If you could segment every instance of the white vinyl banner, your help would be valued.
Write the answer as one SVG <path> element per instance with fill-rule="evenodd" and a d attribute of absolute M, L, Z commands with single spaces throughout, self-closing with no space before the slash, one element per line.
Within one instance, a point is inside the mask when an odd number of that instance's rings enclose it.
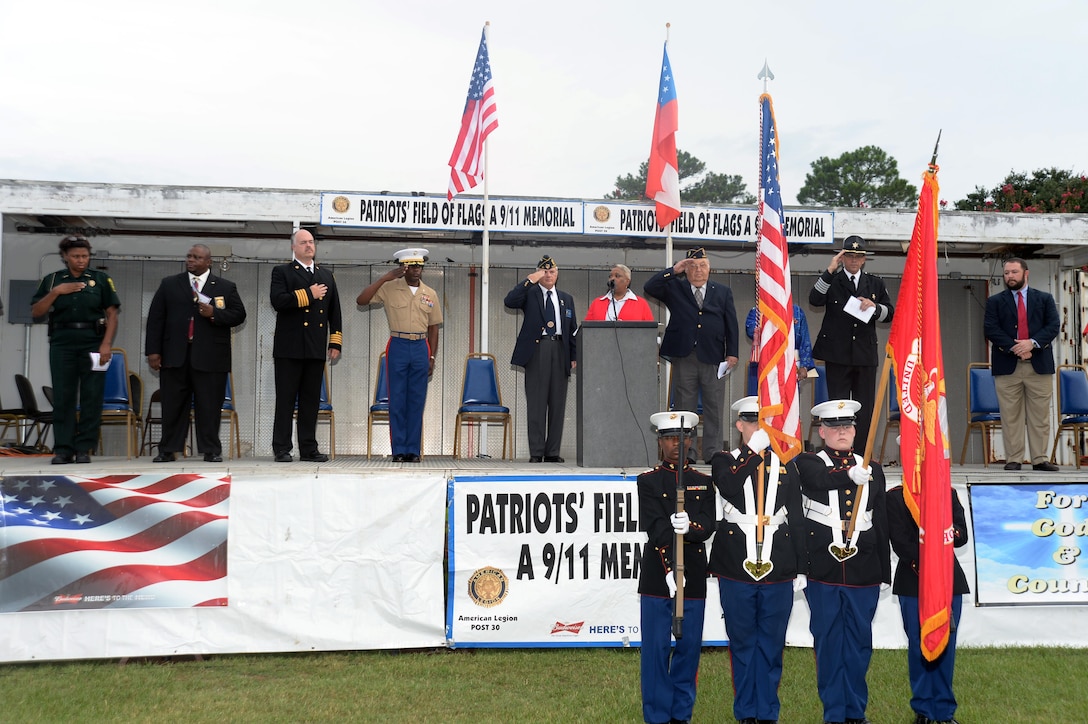
<path fill-rule="evenodd" d="M 0 614 L 0 661 L 25 661 L 205 654 L 418 648 L 444 645 L 442 563 L 446 486 L 445 475 L 363 474 L 297 474 L 233 475 L 230 492 L 227 604 L 208 607 L 27 611 Z"/>
<path fill-rule="evenodd" d="M 640 644 L 638 581 L 646 537 L 639 529 L 636 478 L 601 475 L 502 476 L 464 477 L 449 482 L 449 583 L 447 625 L 449 644 L 456 647 L 586 646 L 627 646 Z M 723 646 L 724 632 L 716 586 L 709 586 L 704 643 Z"/>

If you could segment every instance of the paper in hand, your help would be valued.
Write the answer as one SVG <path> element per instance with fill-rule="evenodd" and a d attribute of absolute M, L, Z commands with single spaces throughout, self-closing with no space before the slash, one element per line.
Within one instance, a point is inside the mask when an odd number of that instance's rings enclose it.
<path fill-rule="evenodd" d="M 876 311 L 876 305 L 866 310 L 861 310 L 861 302 L 859 297 L 850 297 L 846 302 L 843 308 L 848 313 L 865 323 L 868 323 Z"/>
<path fill-rule="evenodd" d="M 92 364 L 91 371 L 106 371 L 109 367 L 112 361 L 112 357 L 104 363 L 102 362 L 100 353 L 96 352 L 89 352 Z"/>
<path fill-rule="evenodd" d="M 728 366 L 728 362 L 724 361 L 719 363 L 717 377 L 719 379 L 731 373 L 732 368 Z"/>

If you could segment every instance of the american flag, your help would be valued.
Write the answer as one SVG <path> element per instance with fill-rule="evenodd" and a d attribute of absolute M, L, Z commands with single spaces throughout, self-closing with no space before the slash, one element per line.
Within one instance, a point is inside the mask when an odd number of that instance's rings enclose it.
<path fill-rule="evenodd" d="M 761 97 L 761 162 L 758 222 L 759 235 L 756 262 L 757 269 L 759 321 L 755 338 L 758 343 L 758 390 L 761 426 L 769 435 L 775 453 L 786 463 L 802 451 L 801 438 L 792 293 L 787 241 L 783 224 L 783 210 L 778 173 L 778 141 L 771 97 L 765 93 Z"/>
<path fill-rule="evenodd" d="M 498 122 L 491 68 L 488 53 L 486 27 L 484 28 L 471 78 L 460 130 L 449 163 L 451 171 L 447 200 L 452 200 L 457 194 L 476 186 L 483 177 L 482 163 L 484 142 L 489 134 L 498 127 Z"/>
<path fill-rule="evenodd" d="M 0 478 L 0 612 L 110 608 L 227 606 L 227 545 L 230 478 L 195 474 L 86 477 L 69 476 L 17 476 Z"/>
<path fill-rule="evenodd" d="M 664 48 L 652 142 L 647 172 L 646 197 L 655 201 L 656 224 L 663 229 L 680 216 L 680 193 L 677 154 L 675 134 L 678 129 L 678 100 L 666 44 Z"/>

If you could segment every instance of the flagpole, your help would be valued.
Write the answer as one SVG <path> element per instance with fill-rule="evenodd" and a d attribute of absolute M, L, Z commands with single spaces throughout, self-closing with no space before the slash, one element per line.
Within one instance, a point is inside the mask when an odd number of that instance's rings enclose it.
<path fill-rule="evenodd" d="M 489 353 L 489 297 L 490 275 L 490 253 L 489 238 L 490 224 L 489 201 L 489 138 L 485 136 L 483 144 L 484 169 L 483 184 L 483 211 L 484 219 L 482 235 L 482 272 L 481 295 L 481 337 L 480 346 L 481 352 Z M 480 426 L 479 448 L 478 457 L 487 458 L 488 425 L 484 421 Z M 485 41 L 490 48 L 490 39 L 489 35 L 490 21 L 486 21 L 484 29 Z"/>
<path fill-rule="evenodd" d="M 489 140 L 485 137 L 483 146 L 484 164 L 483 191 L 483 206 L 484 222 L 482 236 L 482 274 L 481 297 L 481 352 L 489 352 L 489 286 L 490 280 L 489 215 L 489 192 L 488 188 L 489 178 L 488 167 L 489 157 L 488 148 Z M 490 48 L 490 40 L 489 36 L 490 22 L 486 20 L 484 28 L 485 41 Z M 485 430 L 482 430 L 481 447 L 486 441 Z"/>
<path fill-rule="evenodd" d="M 674 255 L 673 242 L 671 230 L 671 224 L 666 228 L 665 249 L 665 268 L 671 268 L 674 264 Z M 672 401 L 671 394 L 671 361 L 665 360 L 665 371 L 667 384 L 665 409 L 671 409 L 670 402 Z M 666 304 L 664 316 L 664 323 L 667 328 L 671 318 L 670 310 Z M 669 40 L 671 23 L 666 22 L 666 50 Z M 682 450 L 682 458 L 686 459 L 687 453 L 687 449 L 685 445 Z"/>

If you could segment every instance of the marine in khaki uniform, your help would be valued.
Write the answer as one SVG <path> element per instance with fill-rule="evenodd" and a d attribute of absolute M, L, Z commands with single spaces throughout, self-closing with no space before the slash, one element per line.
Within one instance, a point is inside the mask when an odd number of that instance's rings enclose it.
<path fill-rule="evenodd" d="M 439 326 L 443 320 L 441 300 L 435 290 L 421 281 L 428 250 L 420 248 L 401 249 L 393 256 L 400 263 L 362 291 L 356 300 L 360 307 L 374 302 L 384 306 L 391 334 L 386 349 L 387 377 L 389 386 L 391 450 L 394 462 L 418 463 L 421 459 L 421 437 L 428 382 L 433 374 L 438 348 Z"/>

